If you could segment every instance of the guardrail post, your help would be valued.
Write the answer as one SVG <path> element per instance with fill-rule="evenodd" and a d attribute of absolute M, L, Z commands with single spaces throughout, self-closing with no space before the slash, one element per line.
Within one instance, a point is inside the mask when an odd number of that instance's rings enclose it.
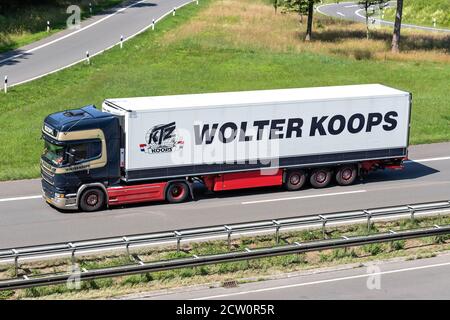
<path fill-rule="evenodd" d="M 407 206 L 410 212 L 411 218 L 411 220 L 414 220 L 414 216 L 415 212 L 414 208 L 408 205 L 409 206 Z"/>
<path fill-rule="evenodd" d="M 224 227 L 227 232 L 227 236 L 228 250 L 231 251 L 231 240 L 232 228 L 226 225 Z"/>
<path fill-rule="evenodd" d="M 73 243 L 68 243 L 68 245 L 71 249 L 72 247 L 71 256 L 72 267 L 74 267 L 76 262 L 75 255 L 76 248 L 74 244 L 73 246 Z"/>
<path fill-rule="evenodd" d="M 4 80 L 4 91 L 5 95 L 7 93 L 8 85 L 8 77 L 9 76 L 5 75 Z"/>
<path fill-rule="evenodd" d="M 369 210 L 364 210 L 364 212 L 367 216 L 367 229 L 368 233 L 370 232 L 371 228 L 371 219 L 372 215 L 371 212 L 367 211 Z"/>
<path fill-rule="evenodd" d="M 276 243 L 278 246 L 279 242 L 279 237 L 280 223 L 278 221 L 274 220 L 272 220 L 272 222 L 275 226 L 276 230 Z"/>
<path fill-rule="evenodd" d="M 342 236 L 341 238 L 345 240 L 346 240 L 350 239 L 346 236 Z M 345 254 L 347 254 L 347 246 L 345 246 L 344 249 Z"/>
<path fill-rule="evenodd" d="M 124 236 L 122 239 L 123 239 L 124 242 L 125 240 L 126 246 L 127 255 L 130 257 L 129 245 L 129 241 L 127 237 Z"/>
<path fill-rule="evenodd" d="M 177 253 L 181 252 L 180 251 L 180 244 L 182 236 L 181 233 L 177 232 L 179 231 L 174 231 L 174 233 L 177 239 Z"/>
<path fill-rule="evenodd" d="M 322 231 L 323 239 L 327 238 L 326 237 L 326 228 L 325 230 L 326 226 L 327 220 L 324 216 L 320 215 L 318 216 L 322 221 Z"/>
<path fill-rule="evenodd" d="M 19 256 L 18 255 L 18 251 L 16 249 L 12 249 L 13 254 L 14 252 L 15 258 L 14 256 L 15 270 L 15 276 L 18 277 L 18 271 L 19 267 L 18 264 L 18 260 Z"/>

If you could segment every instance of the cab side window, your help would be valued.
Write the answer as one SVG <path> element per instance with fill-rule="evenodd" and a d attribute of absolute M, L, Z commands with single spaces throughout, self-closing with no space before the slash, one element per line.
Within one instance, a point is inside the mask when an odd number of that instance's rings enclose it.
<path fill-rule="evenodd" d="M 101 143 L 100 141 L 97 141 L 88 143 L 81 144 L 77 144 L 71 145 L 70 149 L 70 153 L 73 154 L 75 162 L 78 163 L 100 157 L 102 149 Z"/>

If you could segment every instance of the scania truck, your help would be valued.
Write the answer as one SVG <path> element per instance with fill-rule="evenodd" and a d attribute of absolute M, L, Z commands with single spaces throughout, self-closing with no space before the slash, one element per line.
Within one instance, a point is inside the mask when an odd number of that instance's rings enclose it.
<path fill-rule="evenodd" d="M 269 90 L 108 99 L 104 100 L 101 111 L 92 105 L 51 114 L 45 118 L 41 133 L 45 144 L 41 160 L 42 187 L 44 199 L 56 208 L 89 211 L 125 204 L 155 201 L 178 203 L 194 198 L 193 185 L 200 182 L 211 192 L 270 186 L 282 186 L 292 191 L 301 189 L 307 184 L 315 188 L 323 188 L 332 183 L 344 186 L 352 184 L 357 178 L 373 170 L 389 168 L 400 169 L 407 158 L 412 97 L 410 93 L 378 84 L 310 88 Z"/>

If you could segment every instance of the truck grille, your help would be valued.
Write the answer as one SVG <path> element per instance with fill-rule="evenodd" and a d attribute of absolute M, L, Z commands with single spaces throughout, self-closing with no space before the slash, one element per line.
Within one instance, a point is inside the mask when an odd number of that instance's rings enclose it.
<path fill-rule="evenodd" d="M 48 167 L 48 165 L 41 160 L 41 177 L 48 183 L 52 185 L 54 184 L 54 173 L 52 173 Z"/>
<path fill-rule="evenodd" d="M 50 184 L 45 181 L 42 182 L 42 187 L 44 195 L 48 198 L 54 198 L 55 194 L 55 192 Z"/>

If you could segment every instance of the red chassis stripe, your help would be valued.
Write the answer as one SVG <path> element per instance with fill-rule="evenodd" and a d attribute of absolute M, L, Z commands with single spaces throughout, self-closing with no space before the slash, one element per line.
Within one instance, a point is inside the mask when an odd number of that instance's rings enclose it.
<path fill-rule="evenodd" d="M 153 201 L 158 201 L 165 200 L 165 196 L 164 192 L 167 182 L 163 182 L 159 183 L 155 183 L 138 185 L 127 186 L 113 187 L 107 188 L 108 195 L 109 199 L 108 204 L 111 205 L 115 205 L 135 203 Z"/>

